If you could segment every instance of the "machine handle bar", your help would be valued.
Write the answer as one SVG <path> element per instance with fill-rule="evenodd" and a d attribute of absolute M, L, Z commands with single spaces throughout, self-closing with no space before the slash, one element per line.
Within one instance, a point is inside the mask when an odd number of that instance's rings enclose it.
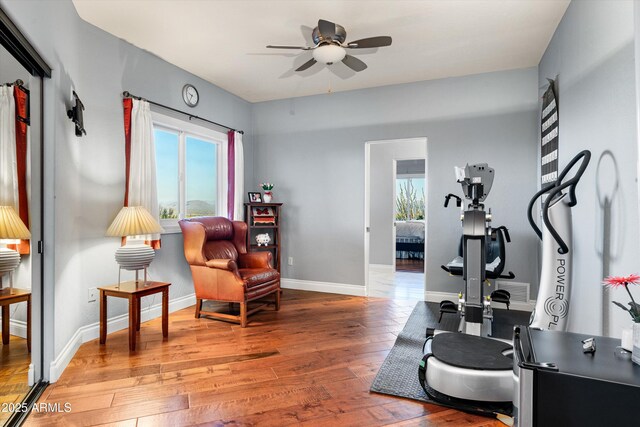
<path fill-rule="evenodd" d="M 564 189 L 569 188 L 569 199 L 568 206 L 573 207 L 578 203 L 575 194 L 575 189 L 578 183 L 590 161 L 591 153 L 587 150 L 583 150 L 571 160 L 559 176 L 557 185 L 551 189 L 543 207 L 543 220 L 545 225 L 559 246 L 558 253 L 565 254 L 569 252 L 568 246 L 561 237 L 557 231 L 553 226 L 549 218 L 548 211 L 550 204 L 558 194 L 560 194 Z M 572 179 L 562 183 L 562 180 L 573 167 L 580 159 L 582 161 L 578 170 Z"/>
<path fill-rule="evenodd" d="M 444 208 L 448 207 L 449 202 L 451 198 L 455 198 L 456 200 L 456 206 L 459 207 L 460 207 L 462 203 L 462 199 L 456 195 L 449 193 L 445 198 Z"/>
<path fill-rule="evenodd" d="M 543 220 L 560 247 L 559 252 L 563 254 L 568 252 L 568 248 L 566 244 L 560 237 L 557 232 L 551 225 L 548 216 L 548 209 L 550 201 L 559 193 L 566 188 L 570 186 L 568 206 L 572 207 L 577 204 L 575 189 L 577 184 L 581 178 L 589 163 L 591 154 L 588 150 L 584 150 L 575 156 L 563 170 L 560 174 L 556 183 L 547 185 L 537 192 L 530 201 L 528 207 L 527 212 L 528 220 L 535 233 L 542 239 L 542 232 L 535 222 L 533 216 L 533 208 L 537 199 L 544 194 L 550 192 L 543 207 Z M 578 170 L 574 177 L 564 183 L 562 181 L 577 162 L 582 159 L 583 160 Z"/>
<path fill-rule="evenodd" d="M 500 230 L 503 232 L 506 242 L 510 243 L 511 241 L 510 235 L 507 227 L 505 226 L 501 226 L 494 229 L 494 231 L 496 231 Z"/>

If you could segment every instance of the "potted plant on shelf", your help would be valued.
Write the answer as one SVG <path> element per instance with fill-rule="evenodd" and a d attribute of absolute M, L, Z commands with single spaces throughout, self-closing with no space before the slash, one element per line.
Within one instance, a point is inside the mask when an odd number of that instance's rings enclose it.
<path fill-rule="evenodd" d="M 610 276 L 604 279 L 603 284 L 612 288 L 617 288 L 624 287 L 630 299 L 627 306 L 617 301 L 613 301 L 614 304 L 628 312 L 632 319 L 633 323 L 633 329 L 631 343 L 626 333 L 623 330 L 622 347 L 628 350 L 632 350 L 632 359 L 635 364 L 640 364 L 640 306 L 635 300 L 629 288 L 631 284 L 636 285 L 640 284 L 640 275 L 636 274 L 632 274 L 628 276 Z"/>
<path fill-rule="evenodd" d="M 273 184 L 266 182 L 261 184 L 261 186 L 264 191 L 264 202 L 269 204 L 272 200 L 273 194 L 272 195 L 272 190 L 274 186 Z"/>

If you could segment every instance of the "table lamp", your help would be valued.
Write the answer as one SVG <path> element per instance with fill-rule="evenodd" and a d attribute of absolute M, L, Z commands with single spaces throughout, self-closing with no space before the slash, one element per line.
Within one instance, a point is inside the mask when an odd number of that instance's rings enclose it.
<path fill-rule="evenodd" d="M 147 282 L 147 268 L 152 261 L 155 255 L 155 251 L 148 245 L 144 243 L 145 239 L 145 235 L 160 233 L 164 231 L 158 223 L 144 207 L 140 206 L 133 207 L 123 207 L 111 224 L 107 231 L 106 235 L 116 237 L 136 237 L 132 239 L 127 238 L 126 244 L 118 249 L 115 254 L 116 261 L 119 265 L 119 273 L 118 284 L 120 284 L 120 273 L 122 269 L 136 272 L 135 281 L 138 282 L 138 271 L 144 269 L 144 282 Z"/>
<path fill-rule="evenodd" d="M 31 235 L 28 229 L 18 215 L 13 206 L 0 206 L 0 285 L 3 276 L 8 273 L 12 273 L 19 264 L 21 259 L 19 253 L 15 250 L 6 247 L 7 244 L 19 243 L 20 240 L 26 239 L 30 239 Z M 13 287 L 13 278 L 11 275 L 10 280 L 10 287 Z"/>

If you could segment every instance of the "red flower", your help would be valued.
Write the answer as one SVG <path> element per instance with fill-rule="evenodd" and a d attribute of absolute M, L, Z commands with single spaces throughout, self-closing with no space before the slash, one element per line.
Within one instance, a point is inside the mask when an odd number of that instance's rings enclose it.
<path fill-rule="evenodd" d="M 640 275 L 636 274 L 632 274 L 628 276 L 610 276 L 604 279 L 603 284 L 607 285 L 614 288 L 617 287 L 624 286 L 628 284 L 640 284 Z"/>

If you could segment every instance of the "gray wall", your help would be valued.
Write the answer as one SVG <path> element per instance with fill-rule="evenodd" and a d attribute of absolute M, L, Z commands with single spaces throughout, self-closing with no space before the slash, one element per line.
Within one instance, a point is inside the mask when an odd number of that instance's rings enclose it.
<path fill-rule="evenodd" d="M 537 116 L 537 69 L 532 68 L 322 95 L 254 104 L 255 183 L 265 180 L 276 183 L 275 198 L 283 203 L 283 255 L 295 257 L 294 266 L 283 265 L 283 278 L 364 285 L 364 145 L 366 141 L 419 137 L 428 137 L 427 190 L 428 243 L 427 248 L 427 290 L 457 292 L 459 287 L 438 267 L 450 259 L 455 250 L 461 232 L 457 211 L 442 208 L 443 196 L 449 192 L 462 193 L 454 178 L 453 166 L 486 161 L 496 169 L 496 181 L 486 204 L 493 207 L 495 223 L 509 225 L 513 240 L 509 248 L 507 267 L 515 272 L 521 282 L 537 282 L 537 242 L 526 221 L 525 211 L 529 198 L 536 190 Z"/>
<path fill-rule="evenodd" d="M 251 104 L 83 21 L 79 18 L 71 1 L 39 2 L 0 0 L 0 5 L 21 29 L 54 70 L 52 79 L 45 82 L 45 172 L 47 176 L 45 204 L 48 234 L 45 267 L 49 283 L 45 283 L 45 303 L 52 318 L 45 319 L 47 341 L 53 340 L 52 353 L 44 355 L 46 363 L 55 358 L 79 328 L 98 321 L 98 303 L 87 303 L 87 288 L 115 283 L 118 277 L 114 254 L 119 244 L 118 239 L 104 237 L 105 231 L 121 207 L 124 193 L 124 144 L 121 96 L 123 89 L 178 109 L 187 109 L 181 99 L 181 87 L 188 82 L 194 84 L 200 92 L 200 104 L 191 112 L 248 132 L 244 138 L 246 163 L 252 165 Z M 170 293 L 172 299 L 193 293 L 190 274 L 182 253 L 181 234 L 163 236 L 163 245 L 150 269 L 151 278 L 173 282 Z M 85 106 L 86 137 L 76 138 L 66 114 L 72 87 L 79 94 Z M 126 313 L 126 301 L 110 301 L 109 317 Z M 246 182 L 253 182 L 252 167 L 246 167 Z M 150 297 L 142 306 L 152 303 Z"/>
<path fill-rule="evenodd" d="M 413 140 L 371 144 L 370 153 L 370 227 L 369 260 L 370 264 L 393 265 L 395 257 L 395 245 L 393 238 L 394 206 L 395 202 L 394 197 L 395 178 L 393 172 L 393 161 L 399 159 L 421 158 L 426 159 L 426 145 L 424 141 Z"/>
<path fill-rule="evenodd" d="M 569 328 L 574 331 L 589 333 L 601 333 L 619 336 L 621 327 L 631 323 L 628 314 L 610 304 L 611 299 L 626 303 L 629 297 L 619 290 L 608 296 L 600 284 L 606 274 L 625 275 L 638 272 L 638 211 L 636 117 L 635 96 L 633 3 L 629 1 L 604 2 L 598 1 L 573 1 L 570 5 L 539 65 L 539 86 L 544 86 L 547 78 L 557 78 L 559 91 L 560 149 L 560 165 L 565 165 L 579 150 L 588 149 L 592 151 L 592 161 L 578 188 L 578 206 L 573 209 L 574 227 L 574 256 L 573 299 L 571 303 Z M 605 209 L 604 198 L 610 199 L 611 209 Z M 616 180 L 619 187 L 614 191 Z"/>

